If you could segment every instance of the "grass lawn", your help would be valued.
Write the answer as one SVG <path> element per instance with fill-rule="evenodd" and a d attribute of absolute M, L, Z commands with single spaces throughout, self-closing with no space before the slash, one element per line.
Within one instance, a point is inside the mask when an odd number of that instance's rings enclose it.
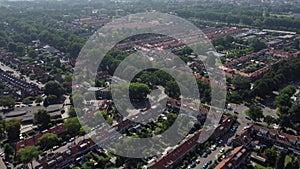
<path fill-rule="evenodd" d="M 287 155 L 285 158 L 285 167 L 290 161 L 291 163 L 292 159 L 291 157 Z"/>
<path fill-rule="evenodd" d="M 254 168 L 257 169 L 272 169 L 272 167 L 266 167 L 259 164 L 256 164 Z"/>

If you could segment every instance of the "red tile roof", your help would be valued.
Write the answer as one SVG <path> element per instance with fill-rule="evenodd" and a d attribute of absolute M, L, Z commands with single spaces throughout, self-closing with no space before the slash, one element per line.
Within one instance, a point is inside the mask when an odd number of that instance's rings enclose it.
<path fill-rule="evenodd" d="M 190 137 L 188 138 L 174 149 L 169 152 L 159 159 L 152 164 L 147 168 L 152 169 L 161 169 L 166 168 L 172 165 L 176 162 L 180 160 L 185 155 L 199 144 L 198 142 L 200 134 L 201 134 L 202 130 L 203 129 L 200 129 L 194 134 Z M 226 117 L 225 117 L 223 121 L 226 124 L 221 124 L 216 128 L 220 128 L 220 126 L 227 126 L 228 120 L 230 118 Z"/>
<path fill-rule="evenodd" d="M 18 141 L 20 142 L 16 143 L 16 146 L 15 147 L 17 151 L 22 148 L 28 146 L 33 146 L 37 145 L 38 141 L 38 139 L 42 136 L 47 133 L 51 133 L 59 135 L 60 134 L 66 131 L 65 126 L 64 128 L 63 124 L 60 124 L 60 125 L 53 127 L 48 130 L 46 130 L 41 133 L 37 134 L 32 137 L 28 138 L 24 140 Z"/>
<path fill-rule="evenodd" d="M 227 158 L 221 161 L 215 168 L 216 169 L 233 169 L 237 168 L 250 153 L 244 146 L 241 146 L 237 147 L 233 150 L 231 155 Z"/>
<path fill-rule="evenodd" d="M 272 140 L 275 142 L 283 144 L 287 146 L 295 148 L 300 150 L 300 138 L 296 136 L 285 133 L 284 132 L 273 129 L 269 129 L 261 126 L 255 125 L 254 124 L 253 129 L 257 131 L 258 133 L 257 135 L 266 139 Z"/>
<path fill-rule="evenodd" d="M 177 147 L 173 150 L 169 152 L 153 164 L 154 165 L 149 166 L 149 169 L 161 169 L 166 168 L 176 162 L 180 159 L 188 152 L 195 147 L 198 143 L 197 141 L 198 141 L 201 131 L 200 129 L 198 132 Z"/>

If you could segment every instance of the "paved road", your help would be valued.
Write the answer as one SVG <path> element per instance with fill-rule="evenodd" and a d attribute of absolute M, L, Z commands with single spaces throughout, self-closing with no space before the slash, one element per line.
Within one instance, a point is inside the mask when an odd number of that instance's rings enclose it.
<path fill-rule="evenodd" d="M 5 165 L 3 160 L 2 159 L 1 157 L 0 162 L 0 169 L 6 169 L 7 168 L 6 165 Z"/>
<path fill-rule="evenodd" d="M 235 134 L 240 134 L 245 127 L 249 125 L 251 121 L 245 118 L 246 116 L 243 112 L 249 108 L 247 106 L 241 105 L 231 104 L 232 109 L 233 110 L 228 112 L 235 115 L 234 111 L 239 112 L 239 114 L 235 114 L 238 116 L 237 122 L 239 123 L 237 130 L 235 132 L 229 131 L 221 138 L 219 138 L 223 140 L 223 143 L 214 151 L 205 158 L 200 158 L 201 163 L 197 165 L 196 168 L 197 169 L 202 169 L 203 165 L 209 161 L 210 160 L 211 160 L 213 164 L 214 162 L 218 157 L 221 153 L 219 152 L 224 146 L 225 150 L 225 151 L 231 147 L 226 145 L 227 141 L 232 139 L 237 135 Z"/>
<path fill-rule="evenodd" d="M 63 108 L 65 112 L 62 114 L 62 118 L 65 119 L 69 117 L 68 113 L 70 108 L 70 96 L 66 96 L 65 95 L 66 99 L 64 102 L 64 107 Z"/>
<path fill-rule="evenodd" d="M 233 113 L 235 111 L 239 113 L 238 115 L 237 113 L 238 118 L 238 122 L 242 125 L 246 126 L 252 121 L 247 119 L 246 118 L 247 115 L 243 112 L 245 112 L 245 110 L 249 109 L 248 107 L 243 105 L 239 105 L 231 103 L 230 105 L 233 110 L 229 112 Z M 264 105 L 260 105 L 258 106 L 262 107 L 263 112 L 264 116 L 270 115 L 271 116 L 275 118 L 278 118 L 278 115 L 276 113 L 276 109 L 272 109 L 268 107 L 262 106 Z M 263 125 L 267 125 L 263 120 L 260 122 L 256 122 Z"/>
<path fill-rule="evenodd" d="M 213 162 L 223 153 L 218 152 L 223 148 L 225 148 L 225 151 L 229 149 L 231 147 L 225 146 L 219 146 L 221 147 L 217 147 L 216 150 L 212 151 L 212 153 L 207 156 L 209 157 L 204 158 L 200 158 L 200 163 L 194 168 L 198 169 L 202 169 L 204 164 L 211 160 L 213 164 Z"/>
<path fill-rule="evenodd" d="M 225 149 L 225 151 L 230 148 L 230 147 L 226 145 L 227 141 L 233 139 L 237 134 L 241 134 L 241 133 L 246 127 L 250 125 L 251 121 L 251 120 L 246 119 L 245 113 L 243 112 L 249 108 L 247 106 L 234 104 L 231 103 L 231 106 L 232 110 L 227 112 L 234 114 L 238 116 L 237 122 L 239 123 L 237 130 L 235 132 L 229 131 L 225 136 L 221 138 L 223 141 L 223 145 L 220 146 L 214 151 L 205 158 L 199 158 L 201 162 L 194 168 L 198 169 L 202 169 L 202 166 L 210 160 L 212 161 L 212 163 L 216 160 L 221 153 L 219 152 L 222 147 L 226 148 Z M 265 116 L 268 115 L 270 115 L 276 118 L 278 117 L 276 113 L 276 110 L 268 108 L 269 107 L 260 106 L 263 108 L 263 112 Z M 238 114 L 237 114 L 233 112 L 238 112 Z M 266 123 L 262 122 L 260 123 L 264 124 Z"/>

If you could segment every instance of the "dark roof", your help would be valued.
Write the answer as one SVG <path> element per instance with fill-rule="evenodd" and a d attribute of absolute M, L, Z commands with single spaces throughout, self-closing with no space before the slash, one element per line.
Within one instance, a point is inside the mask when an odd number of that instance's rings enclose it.
<path fill-rule="evenodd" d="M 57 153 L 51 158 L 43 162 L 39 165 L 34 168 L 37 169 L 38 169 L 42 167 L 43 169 L 54 168 L 60 168 L 63 163 L 67 164 L 67 161 L 83 153 L 88 151 L 89 149 L 94 147 L 96 145 L 93 141 L 93 140 L 89 138 L 79 142 L 79 143 L 68 148 L 66 151 Z"/>

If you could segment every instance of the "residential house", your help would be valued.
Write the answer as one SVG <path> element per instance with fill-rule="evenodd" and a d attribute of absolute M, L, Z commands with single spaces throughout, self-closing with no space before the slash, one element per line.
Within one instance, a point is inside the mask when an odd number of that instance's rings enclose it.
<path fill-rule="evenodd" d="M 250 155 L 250 152 L 246 147 L 242 146 L 238 146 L 240 147 L 236 147 L 228 157 L 221 161 L 215 168 L 216 169 L 235 169 L 240 168 L 240 166 L 244 164 L 246 162 L 246 158 Z"/>

